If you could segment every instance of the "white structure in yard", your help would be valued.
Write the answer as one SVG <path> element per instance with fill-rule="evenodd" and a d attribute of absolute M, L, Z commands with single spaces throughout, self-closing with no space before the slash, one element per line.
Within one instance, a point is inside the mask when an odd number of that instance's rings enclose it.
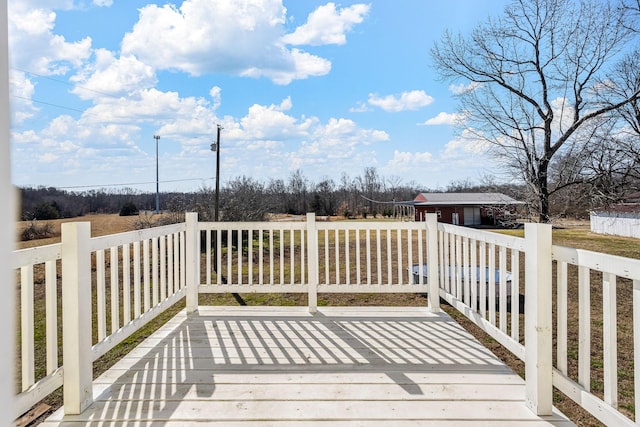
<path fill-rule="evenodd" d="M 614 206 L 605 210 L 592 211 L 590 214 L 590 223 L 591 231 L 595 233 L 629 237 L 640 238 L 640 193 L 635 193 L 628 196 L 623 203 Z"/>

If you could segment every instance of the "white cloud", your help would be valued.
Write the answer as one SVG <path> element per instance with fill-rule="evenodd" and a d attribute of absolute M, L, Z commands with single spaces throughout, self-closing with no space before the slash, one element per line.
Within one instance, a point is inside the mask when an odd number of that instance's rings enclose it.
<path fill-rule="evenodd" d="M 109 7 L 113 5 L 113 0 L 93 0 L 93 4 L 100 7 Z"/>
<path fill-rule="evenodd" d="M 449 86 L 449 90 L 454 94 L 458 95 L 475 90 L 481 86 L 481 84 L 476 82 L 471 82 L 467 84 L 462 83 L 457 85 L 452 84 Z"/>
<path fill-rule="evenodd" d="M 452 113 L 440 112 L 437 116 L 429 119 L 421 124 L 429 126 L 432 125 L 454 125 L 458 123 L 463 117 L 463 115 L 456 113 Z"/>
<path fill-rule="evenodd" d="M 294 32 L 283 37 L 283 41 L 288 44 L 295 45 L 314 45 L 314 46 L 331 44 L 342 45 L 346 43 L 346 33 L 350 31 L 354 25 L 362 22 L 370 10 L 370 5 L 362 4 L 356 4 L 349 7 L 337 10 L 335 3 L 331 2 L 319 7 L 308 16 L 306 23 L 298 27 Z"/>
<path fill-rule="evenodd" d="M 370 110 L 366 103 L 359 101 L 355 107 L 352 107 L 348 110 L 351 112 L 357 113 L 366 112 L 370 111 Z"/>
<path fill-rule="evenodd" d="M 217 86 L 213 86 L 209 93 L 213 101 L 213 110 L 216 110 L 221 104 L 221 99 L 222 101 L 221 94 L 221 88 Z"/>
<path fill-rule="evenodd" d="M 476 136 L 473 131 L 466 129 L 459 137 L 448 142 L 445 147 L 442 157 L 445 159 L 466 158 L 473 162 L 478 162 L 480 158 L 479 156 L 487 155 L 490 147 L 489 142 Z"/>
<path fill-rule="evenodd" d="M 53 33 L 56 15 L 51 9 L 54 5 L 58 8 L 72 8 L 72 2 L 60 2 L 48 5 L 52 2 L 44 2 L 41 6 L 39 2 L 21 1 L 13 1 L 8 3 L 9 40 L 11 53 L 11 62 L 13 67 L 45 75 L 57 75 L 64 74 L 70 65 L 79 66 L 90 56 L 91 48 L 91 38 L 87 37 L 79 41 L 68 43 L 64 37 Z"/>
<path fill-rule="evenodd" d="M 154 87 L 157 82 L 156 76 L 153 69 L 132 56 L 122 56 L 116 59 L 111 51 L 99 48 L 95 53 L 95 60 L 92 64 L 87 66 L 77 75 L 70 79 L 77 84 L 73 92 L 83 99 L 90 99 L 108 96 L 127 96 L 145 89 Z"/>
<path fill-rule="evenodd" d="M 35 115 L 38 110 L 31 100 L 32 96 L 35 91 L 35 86 L 33 83 L 23 72 L 15 70 L 11 70 L 10 84 L 11 104 L 11 116 L 12 124 L 15 125 L 19 124 Z"/>
<path fill-rule="evenodd" d="M 433 98 L 425 93 L 423 90 L 411 90 L 413 91 L 404 92 L 398 96 L 392 95 L 381 97 L 375 94 L 369 94 L 368 103 L 389 112 L 398 112 L 406 110 L 415 110 L 433 103 Z"/>
<path fill-rule="evenodd" d="M 140 9 L 140 16 L 132 31 L 123 36 L 122 55 L 134 55 L 141 61 L 158 69 L 179 70 L 196 76 L 206 73 L 227 73 L 252 77 L 266 77 L 278 84 L 288 84 L 293 80 L 328 74 L 331 68 L 330 61 L 297 49 L 287 49 L 282 40 L 286 18 L 286 11 L 281 0 L 234 0 L 222 2 L 213 2 L 209 0 L 185 0 L 179 8 L 169 4 L 162 6 L 148 5 Z"/>

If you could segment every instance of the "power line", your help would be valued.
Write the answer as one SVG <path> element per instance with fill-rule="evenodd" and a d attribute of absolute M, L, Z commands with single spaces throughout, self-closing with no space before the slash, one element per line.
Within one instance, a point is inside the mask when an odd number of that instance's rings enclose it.
<path fill-rule="evenodd" d="M 74 186 L 55 187 L 61 189 L 72 189 L 85 188 L 108 187 L 120 187 L 127 186 L 140 185 L 155 184 L 157 181 L 149 181 L 145 182 L 128 183 L 110 184 L 88 185 Z M 169 180 L 159 181 L 162 183 L 189 182 L 187 181 L 204 181 L 213 180 L 213 177 L 209 177 L 207 178 L 197 178 L 187 179 Z"/>
<path fill-rule="evenodd" d="M 42 104 L 63 109 L 74 111 L 82 113 L 89 115 L 96 115 L 92 113 L 86 113 L 86 110 L 82 110 L 70 107 L 63 106 L 58 104 L 55 104 L 30 98 L 24 97 L 17 95 L 11 95 L 12 97 L 21 99 L 40 104 Z"/>
<path fill-rule="evenodd" d="M 119 98 L 111 94 L 92 89 L 82 86 L 70 83 L 66 81 L 58 79 L 48 76 L 25 70 L 13 67 L 13 69 L 21 72 L 49 80 L 80 89 L 92 92 L 109 97 L 116 98 Z"/>

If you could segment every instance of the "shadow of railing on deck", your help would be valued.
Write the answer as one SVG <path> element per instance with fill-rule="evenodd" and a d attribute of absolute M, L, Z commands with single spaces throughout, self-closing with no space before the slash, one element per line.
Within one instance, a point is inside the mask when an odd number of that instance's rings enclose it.
<path fill-rule="evenodd" d="M 218 316 L 191 315 L 163 337 L 149 339 L 130 354 L 141 358 L 126 358 L 113 367 L 114 377 L 103 380 L 112 382 L 83 416 L 99 424 L 109 420 L 122 420 L 134 415 L 143 420 L 155 420 L 154 425 L 162 425 L 164 419 L 181 419 L 191 408 L 186 407 L 191 403 L 242 399 L 229 394 L 229 384 L 233 384 L 227 374 L 253 375 L 253 381 L 267 380 L 263 375 L 307 373 L 328 374 L 347 374 L 355 371 L 384 374 L 409 395 L 424 394 L 420 387 L 406 373 L 489 370 L 495 373 L 499 362 L 492 353 L 472 338 L 458 325 L 445 315 L 431 315 L 423 317 L 405 317 L 395 316 L 370 318 L 316 314 L 312 316 L 301 312 L 283 317 L 258 314 L 234 315 L 222 313 Z M 252 388 L 250 382 L 241 387 Z M 218 390 L 221 383 L 225 391 Z M 504 374 L 512 374 L 507 368 Z"/>

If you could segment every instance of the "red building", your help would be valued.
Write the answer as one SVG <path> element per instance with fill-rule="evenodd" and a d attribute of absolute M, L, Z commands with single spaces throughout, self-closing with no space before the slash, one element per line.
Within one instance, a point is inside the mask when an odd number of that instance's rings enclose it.
<path fill-rule="evenodd" d="M 415 207 L 415 221 L 424 221 L 426 213 L 436 213 L 440 222 L 463 225 L 500 225 L 505 222 L 514 221 L 516 217 L 516 208 L 525 204 L 501 193 L 420 193 L 411 204 Z"/>

